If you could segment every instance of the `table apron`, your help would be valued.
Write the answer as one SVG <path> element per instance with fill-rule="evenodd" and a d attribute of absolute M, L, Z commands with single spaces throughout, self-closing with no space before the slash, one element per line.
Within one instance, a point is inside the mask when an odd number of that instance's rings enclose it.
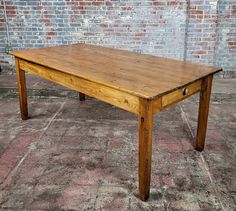
<path fill-rule="evenodd" d="M 19 60 L 19 68 L 22 70 L 52 81 L 69 88 L 83 93 L 89 96 L 94 97 L 98 99 L 106 102 L 133 113 L 139 114 L 139 97 L 130 94 L 101 84 L 84 79 L 70 74 L 53 69 L 37 64 L 33 63 L 20 59 Z"/>
<path fill-rule="evenodd" d="M 185 86 L 173 91 L 158 98 L 154 100 L 153 105 L 153 112 L 155 113 L 163 110 L 178 102 L 183 100 L 200 91 L 201 89 L 202 79 L 200 79 L 196 81 L 191 83 L 191 84 Z"/>

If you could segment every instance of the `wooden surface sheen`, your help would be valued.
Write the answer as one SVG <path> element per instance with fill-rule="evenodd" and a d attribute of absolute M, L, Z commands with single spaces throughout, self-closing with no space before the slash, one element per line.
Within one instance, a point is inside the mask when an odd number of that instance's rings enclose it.
<path fill-rule="evenodd" d="M 221 69 L 213 67 L 185 62 L 159 57 L 120 50 L 91 45 L 79 44 L 55 47 L 36 49 L 30 49 L 12 52 L 11 54 L 18 58 L 48 67 L 61 72 L 68 73 L 72 75 L 123 91 L 136 96 L 148 99 L 152 99 L 182 87 L 203 77 L 221 70 Z"/>

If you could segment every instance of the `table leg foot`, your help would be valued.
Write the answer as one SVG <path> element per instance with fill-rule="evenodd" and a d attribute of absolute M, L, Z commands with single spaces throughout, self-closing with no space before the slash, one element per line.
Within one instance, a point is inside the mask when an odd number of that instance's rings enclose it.
<path fill-rule="evenodd" d="M 16 61 L 16 73 L 18 85 L 19 99 L 20 108 L 21 116 L 22 120 L 27 120 L 28 118 L 28 114 L 27 99 L 26 82 L 25 76 L 25 72 L 19 68 L 19 62 L 17 58 Z"/>
<path fill-rule="evenodd" d="M 139 189 L 140 199 L 144 201 L 145 201 L 149 198 L 150 188 L 151 175 L 152 145 L 152 136 L 153 118 L 152 103 L 146 100 L 142 100 L 140 104 L 139 128 Z"/>
<path fill-rule="evenodd" d="M 85 99 L 85 94 L 81 93 L 79 93 L 79 97 L 80 101 L 84 101 Z"/>
<path fill-rule="evenodd" d="M 212 83 L 213 75 L 210 75 L 203 79 L 202 82 L 200 94 L 199 108 L 198 119 L 198 125 L 196 141 L 196 150 L 201 151 L 203 151 L 205 143 L 205 140 L 207 128 L 208 115 L 209 109 L 210 99 Z"/>

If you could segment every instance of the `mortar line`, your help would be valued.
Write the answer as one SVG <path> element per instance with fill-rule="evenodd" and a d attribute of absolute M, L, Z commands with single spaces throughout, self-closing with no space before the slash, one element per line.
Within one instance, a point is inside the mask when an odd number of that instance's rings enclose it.
<path fill-rule="evenodd" d="M 217 66 L 218 62 L 217 58 L 218 58 L 217 52 L 218 54 L 218 47 L 220 42 L 219 38 L 220 40 L 219 35 L 219 28 L 220 22 L 219 24 L 220 18 L 219 5 L 219 1 L 217 1 L 216 4 L 216 24 L 215 31 L 216 39 L 214 47 L 213 60 L 213 65 Z"/>
<path fill-rule="evenodd" d="M 211 183 L 213 187 L 213 189 L 220 204 L 223 211 L 227 210 L 225 209 L 221 200 L 219 196 L 219 192 L 217 188 L 215 181 L 214 183 L 214 178 L 211 174 L 207 163 L 202 153 L 200 153 L 200 157 L 201 159 L 208 176 Z M 187 126 L 192 137 L 193 138 L 195 138 L 192 128 L 187 116 L 182 107 L 181 104 L 179 106 L 181 111 L 181 115 L 183 122 L 183 123 L 187 124 Z"/>
<path fill-rule="evenodd" d="M 219 194 L 219 192 L 216 185 L 214 181 L 214 179 L 209 170 L 209 168 L 206 161 L 205 160 L 204 156 L 203 156 L 201 152 L 200 155 L 202 161 L 204 165 L 204 167 L 212 184 L 213 186 L 213 188 L 215 192 L 217 195 L 218 196 Z M 227 209 L 225 209 L 221 200 L 220 197 L 218 197 L 216 198 L 219 200 L 222 210 L 226 211 L 225 210 Z"/>
<path fill-rule="evenodd" d="M 187 59 L 187 51 L 188 43 L 189 29 L 189 25 L 190 19 L 189 21 L 190 15 L 190 0 L 187 0 L 186 3 L 186 12 L 185 27 L 185 32 L 184 41 L 184 45 L 183 60 L 186 61 Z"/>
<path fill-rule="evenodd" d="M 96 207 L 99 194 L 99 190 L 100 188 L 99 184 L 95 186 L 96 188 L 95 200 L 94 201 L 93 206 L 94 210 Z"/>
<path fill-rule="evenodd" d="M 2 185 L 2 189 L 7 185 L 9 181 L 12 177 L 13 176 L 14 176 L 20 166 L 30 153 L 34 148 L 35 150 L 35 145 L 36 141 L 34 141 L 34 138 L 33 140 L 29 147 L 27 151 L 14 168 L 8 175 L 4 181 Z M 43 136 L 46 132 L 49 127 L 55 118 L 63 108 L 66 102 L 63 102 L 60 107 L 56 112 L 49 120 L 48 124 L 44 127 L 42 132 L 38 138 L 37 137 L 37 141 L 40 141 Z"/>

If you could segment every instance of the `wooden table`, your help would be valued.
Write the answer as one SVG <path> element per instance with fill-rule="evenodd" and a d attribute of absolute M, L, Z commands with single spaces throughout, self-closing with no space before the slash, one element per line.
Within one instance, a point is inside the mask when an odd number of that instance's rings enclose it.
<path fill-rule="evenodd" d="M 212 84 L 213 74 L 221 70 L 219 68 L 196 64 L 164 58 L 97 46 L 81 44 L 71 45 L 47 48 L 35 49 L 30 49 L 11 52 L 15 56 L 21 116 L 24 121 L 28 118 L 25 72 L 29 72 L 72 89 L 80 92 L 80 100 L 85 100 L 85 94 L 96 98 L 138 115 L 139 127 L 139 188 L 140 198 L 144 200 L 148 199 L 150 190 L 152 147 L 152 140 L 153 118 L 154 114 L 188 97 L 197 92 L 200 92 L 200 97 L 197 134 L 196 143 L 196 150 L 201 151 L 204 149 L 210 97 Z"/>

